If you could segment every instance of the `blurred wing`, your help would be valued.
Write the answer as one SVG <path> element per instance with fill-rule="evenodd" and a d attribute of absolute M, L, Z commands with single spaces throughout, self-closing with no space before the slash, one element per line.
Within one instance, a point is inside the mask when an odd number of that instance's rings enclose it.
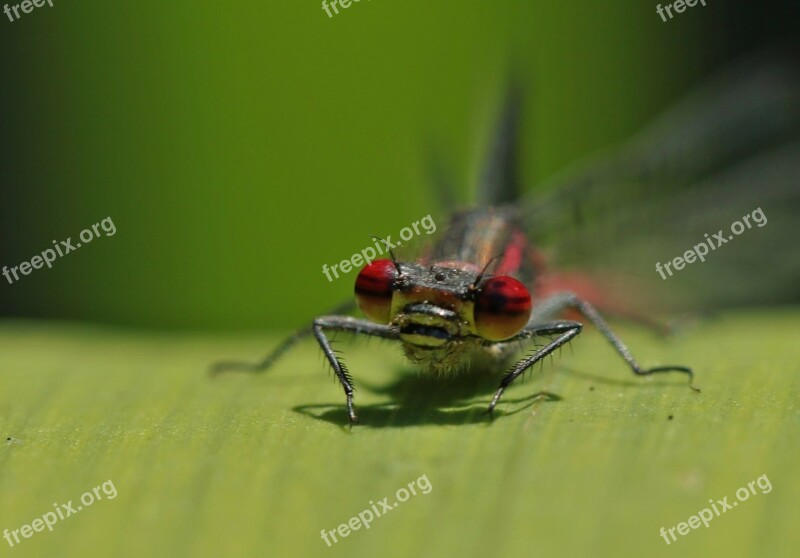
<path fill-rule="evenodd" d="M 800 253 L 797 247 L 800 229 L 800 79 L 795 58 L 774 53 L 752 56 L 714 77 L 615 152 L 593 160 L 545 182 L 538 193 L 523 200 L 525 219 L 533 238 L 547 251 L 554 268 L 583 270 L 616 290 L 653 293 L 673 310 L 708 308 L 748 303 L 800 300 Z M 705 258 L 675 271 L 671 260 L 712 241 Z M 747 216 L 751 225 L 737 236 L 731 231 L 731 225 Z M 656 269 L 656 263 L 663 265 L 670 261 L 674 274 L 663 279 Z M 717 240 L 711 240 L 720 229 L 727 242 L 717 247 Z M 767 224 L 757 225 L 763 213 Z"/>
<path fill-rule="evenodd" d="M 500 113 L 491 137 L 487 156 L 482 169 L 477 187 L 477 202 L 481 207 L 514 204 L 519 197 L 520 188 L 518 172 L 519 140 L 522 115 L 522 104 L 521 85 L 517 79 L 510 79 Z"/>

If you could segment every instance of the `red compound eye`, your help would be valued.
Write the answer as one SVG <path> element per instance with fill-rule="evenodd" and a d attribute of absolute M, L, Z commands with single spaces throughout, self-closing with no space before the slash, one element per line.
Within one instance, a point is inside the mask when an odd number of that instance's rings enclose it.
<path fill-rule="evenodd" d="M 531 314 L 532 302 L 529 292 L 521 282 L 511 277 L 505 276 L 499 276 L 488 279 L 481 287 L 475 301 L 474 312 L 477 333 L 482 337 L 491 341 L 500 341 L 510 338 L 520 331 L 527 323 Z"/>
<path fill-rule="evenodd" d="M 355 294 L 358 305 L 367 318 L 374 322 L 384 324 L 389 323 L 392 297 L 392 289 L 397 273 L 395 265 L 390 259 L 379 259 L 368 264 L 360 271 L 355 283 Z"/>

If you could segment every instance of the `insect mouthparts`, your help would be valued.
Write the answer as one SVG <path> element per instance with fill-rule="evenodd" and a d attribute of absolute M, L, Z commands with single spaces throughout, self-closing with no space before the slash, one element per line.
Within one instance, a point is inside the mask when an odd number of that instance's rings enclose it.
<path fill-rule="evenodd" d="M 440 327 L 418 324 L 411 322 L 400 328 L 400 334 L 413 335 L 418 335 L 446 340 L 450 339 L 450 335 L 446 329 Z"/>

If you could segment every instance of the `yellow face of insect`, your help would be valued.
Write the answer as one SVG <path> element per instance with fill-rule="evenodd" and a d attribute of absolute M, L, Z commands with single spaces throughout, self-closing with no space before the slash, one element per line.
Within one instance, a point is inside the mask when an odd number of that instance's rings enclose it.
<path fill-rule="evenodd" d="M 513 337 L 528 323 L 532 307 L 531 297 L 523 284 L 514 278 L 506 276 L 491 277 L 482 282 L 475 292 L 474 300 L 464 300 L 449 290 L 426 287 L 405 288 L 401 291 L 393 289 L 397 274 L 396 265 L 390 260 L 376 260 L 364 267 L 359 274 L 355 286 L 356 299 L 361 310 L 371 321 L 383 324 L 392 323 L 399 328 L 402 340 L 419 346 L 432 347 L 440 346 L 452 339 L 474 335 L 490 341 L 501 341 Z"/>
<path fill-rule="evenodd" d="M 391 304 L 391 313 L 392 323 L 400 329 L 400 336 L 403 341 L 421 347 L 433 348 L 442 346 L 451 340 L 476 334 L 473 316 L 474 302 L 460 300 L 451 293 L 435 289 L 419 288 L 404 292 L 396 291 Z"/>

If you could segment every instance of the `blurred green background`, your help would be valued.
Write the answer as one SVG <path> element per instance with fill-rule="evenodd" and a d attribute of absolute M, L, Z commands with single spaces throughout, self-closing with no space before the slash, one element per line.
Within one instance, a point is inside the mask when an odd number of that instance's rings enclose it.
<path fill-rule="evenodd" d="M 363 0 L 330 19 L 314 1 L 262 2 L 55 2 L 14 22 L 0 19 L 0 266 L 14 266 L 109 216 L 118 230 L 11 285 L 0 279 L 0 488 L 0 529 L 14 529 L 112 478 L 120 498 L 101 502 L 50 532 L 1 550 L 15 556 L 376 556 L 518 556 L 522 555 L 789 556 L 797 544 L 798 449 L 791 442 L 799 429 L 796 308 L 733 314 L 703 323 L 666 343 L 637 326 L 618 330 L 646 365 L 684 363 L 695 367 L 703 394 L 692 393 L 679 379 L 632 379 L 597 332 L 588 332 L 530 382 L 512 385 L 491 427 L 482 413 L 498 381 L 491 376 L 442 382 L 416 376 L 398 354 L 378 344 L 345 353 L 360 389 L 356 399 L 364 426 L 347 429 L 341 390 L 320 369 L 320 353 L 311 342 L 297 349 L 267 376 L 206 378 L 207 365 L 220 357 L 259 358 L 292 328 L 351 296 L 354 273 L 329 283 L 320 270 L 369 245 L 368 234 L 389 235 L 430 213 L 441 227 L 446 213 L 434 203 L 426 164 L 431 151 L 442 154 L 467 202 L 509 66 L 528 83 L 521 168 L 527 189 L 574 160 L 622 141 L 712 69 L 737 54 L 796 30 L 798 2 L 707 2 L 663 23 L 654 10 L 657 2 Z M 424 473 L 434 486 L 430 496 L 414 498 L 375 527 L 327 549 L 318 530 L 331 528 Z M 671 526 L 764 473 L 776 489 L 669 547 L 657 536 L 660 525 Z"/>
<path fill-rule="evenodd" d="M 144 2 L 56 2 L 12 22 L 0 21 L 3 84 L 2 129 L 1 265 L 13 266 L 110 215 L 118 230 L 115 236 L 101 239 L 12 285 L 0 281 L 0 311 L 5 315 L 55 318 L 165 328 L 291 328 L 351 296 L 353 276 L 329 283 L 320 271 L 369 244 L 368 234 L 388 235 L 430 213 L 439 222 L 444 216 L 431 194 L 425 159 L 433 149 L 442 154 L 467 198 L 509 65 L 530 84 L 524 130 L 523 171 L 527 187 L 579 157 L 622 140 L 733 50 L 744 37 L 732 36 L 744 8 L 720 3 L 692 9 L 664 24 L 649 2 L 437 2 L 381 0 L 356 4 L 329 19 L 317 2 Z M 757 18 L 748 11 L 751 33 Z"/>

